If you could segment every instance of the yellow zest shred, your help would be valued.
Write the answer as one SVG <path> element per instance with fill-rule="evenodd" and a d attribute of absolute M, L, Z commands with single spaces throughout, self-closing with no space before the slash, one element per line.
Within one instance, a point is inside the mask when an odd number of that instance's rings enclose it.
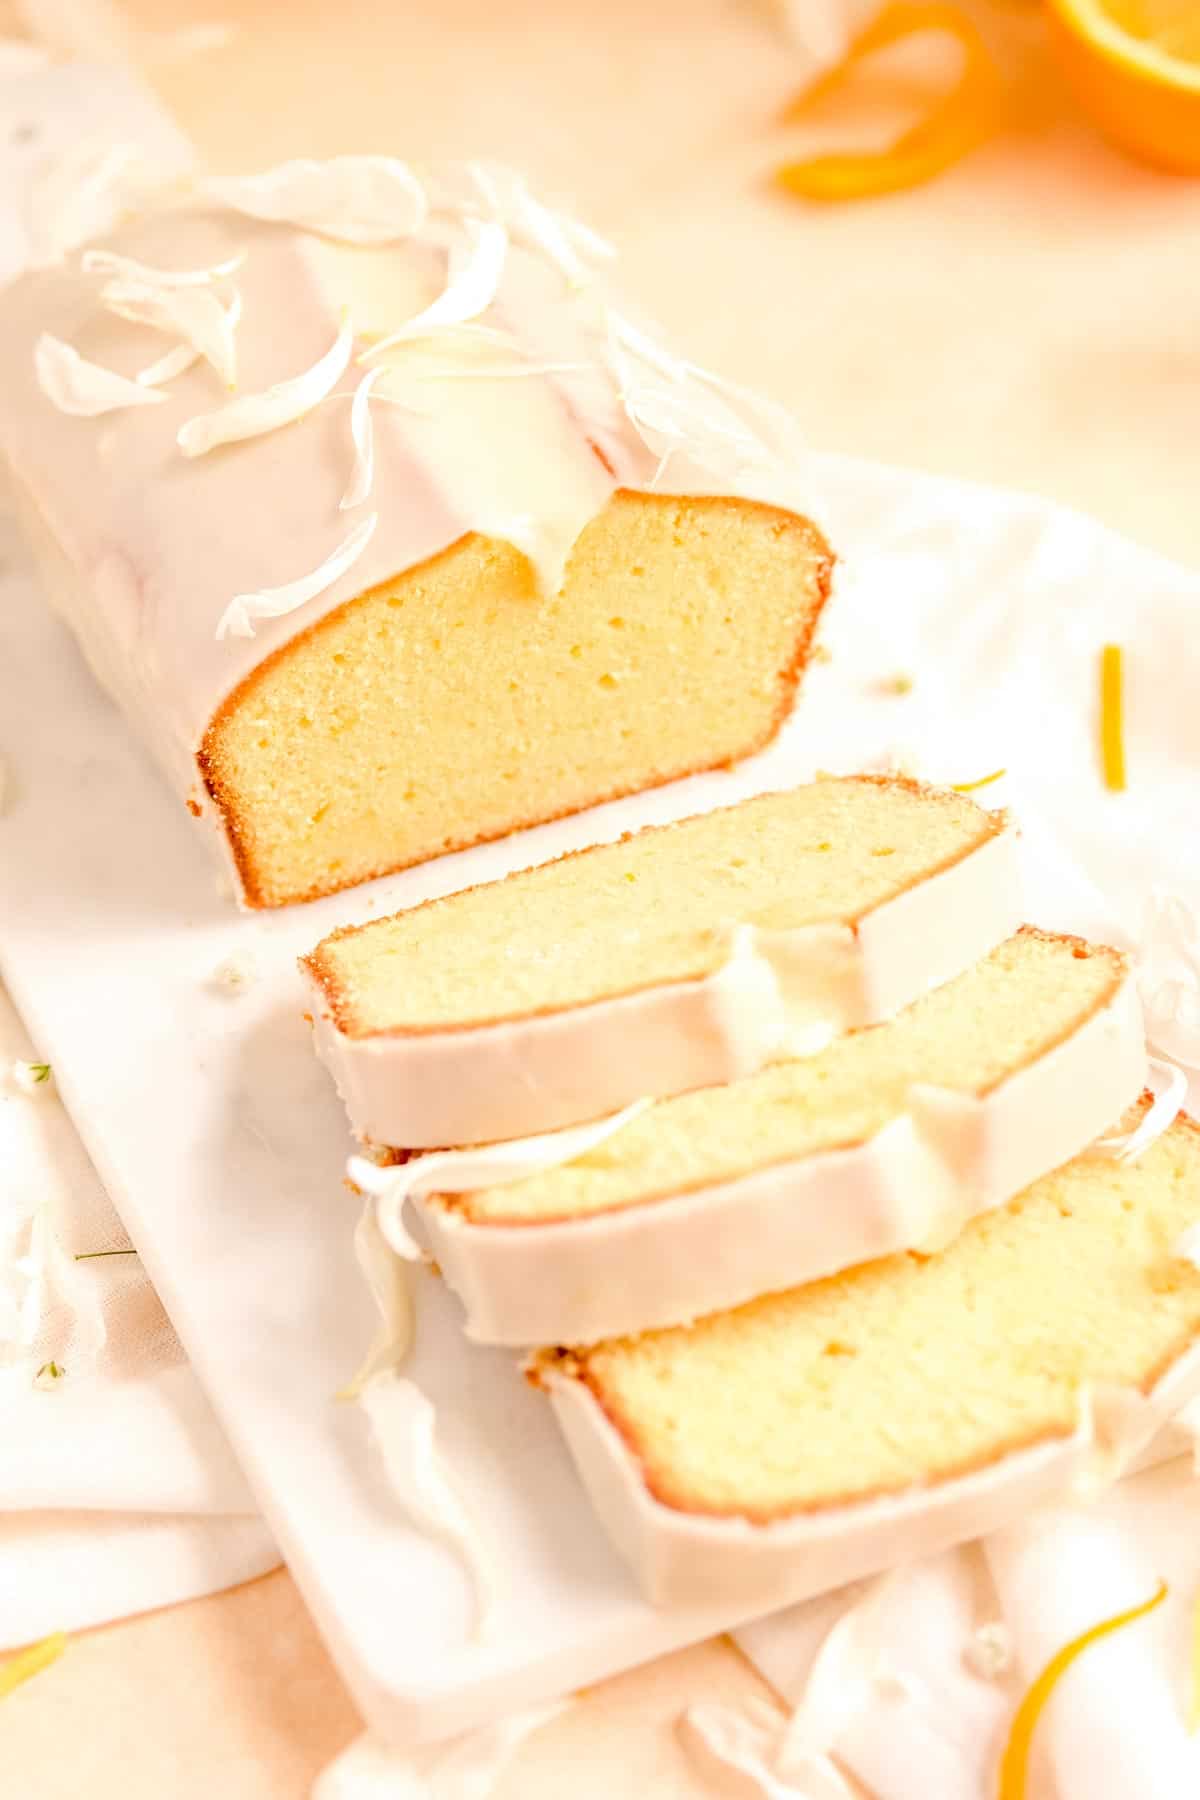
<path fill-rule="evenodd" d="M 67 1638 L 65 1633 L 57 1632 L 17 1653 L 0 1666 L 0 1699 L 4 1698 L 16 1688 L 58 1660 L 66 1646 Z"/>
<path fill-rule="evenodd" d="M 970 793 L 990 785 L 1004 777 L 1007 773 L 1007 769 L 1002 767 L 984 776 L 969 782 L 952 784 L 952 791 L 963 793 Z"/>
<path fill-rule="evenodd" d="M 787 123 L 803 116 L 810 106 L 844 84 L 862 60 L 917 33 L 944 31 L 963 45 L 964 59 L 959 82 L 920 119 L 883 150 L 819 155 L 788 164 L 777 171 L 777 180 L 788 192 L 813 201 L 834 202 L 870 198 L 923 184 L 969 153 L 999 126 L 1003 108 L 1003 80 L 975 24 L 946 0 L 894 0 L 852 44 L 843 61 L 798 96 L 783 114 Z"/>
<path fill-rule="evenodd" d="M 1160 1606 L 1168 1594 L 1167 1582 L 1161 1581 L 1156 1592 L 1148 1601 L 1093 1626 L 1061 1649 L 1044 1668 L 1025 1695 L 1016 1713 L 1000 1765 L 998 1800 L 1026 1800 L 1028 1764 L 1034 1730 L 1058 1682 L 1079 1656 L 1098 1640 L 1139 1620 Z"/>
<path fill-rule="evenodd" d="M 1101 658 L 1101 751 L 1105 785 L 1111 790 L 1120 792 L 1126 790 L 1123 689 L 1124 683 L 1122 650 L 1119 645 L 1109 644 L 1103 647 Z"/>

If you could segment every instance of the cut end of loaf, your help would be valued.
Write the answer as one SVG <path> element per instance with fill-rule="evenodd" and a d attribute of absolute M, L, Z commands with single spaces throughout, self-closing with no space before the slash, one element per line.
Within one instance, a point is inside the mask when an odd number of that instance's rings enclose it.
<path fill-rule="evenodd" d="M 304 961 L 338 1030 L 350 1039 L 464 1029 L 546 1014 L 710 975 L 728 959 L 730 921 L 781 930 L 831 923 L 855 926 L 866 914 L 960 863 L 1004 832 L 1010 821 L 961 795 L 894 776 L 857 775 L 824 780 L 636 833 L 367 924 L 333 932 Z"/>
<path fill-rule="evenodd" d="M 759 1523 L 912 1491 L 986 1467 L 1014 1451 L 1076 1432 L 1085 1386 L 1110 1383 L 1147 1393 L 1200 1338 L 1200 1272 L 1173 1249 L 1200 1212 L 1200 1127 L 1183 1116 L 1135 1162 L 1123 1163 L 1090 1151 L 1032 1186 L 1013 1202 L 970 1223 L 951 1247 L 934 1257 L 900 1255 L 679 1328 L 535 1358 L 530 1377 L 582 1380 L 639 1464 L 649 1492 L 672 1510 Z M 1124 1124 L 1135 1125 L 1151 1101 L 1145 1095 Z"/>
<path fill-rule="evenodd" d="M 633 1206 L 655 1205 L 772 1167 L 864 1144 L 905 1112 L 915 1085 L 981 1098 L 1052 1051 L 1114 1000 L 1129 977 L 1128 959 L 1114 949 L 1026 927 L 964 973 L 915 1002 L 892 1020 L 843 1035 L 816 1055 L 778 1063 L 733 1083 L 659 1101 L 597 1148 L 574 1161 L 507 1184 L 434 1200 L 477 1224 L 505 1226 L 587 1218 Z"/>
<path fill-rule="evenodd" d="M 620 492 L 580 536 L 558 595 L 540 597 L 528 561 L 507 543 L 475 536 L 339 608 L 264 661 L 218 710 L 198 754 L 206 789 L 223 822 L 250 906 L 271 907 L 303 901 L 686 775 L 734 763 L 765 747 L 787 717 L 830 586 L 832 556 L 817 529 L 796 515 L 753 502 Z"/>

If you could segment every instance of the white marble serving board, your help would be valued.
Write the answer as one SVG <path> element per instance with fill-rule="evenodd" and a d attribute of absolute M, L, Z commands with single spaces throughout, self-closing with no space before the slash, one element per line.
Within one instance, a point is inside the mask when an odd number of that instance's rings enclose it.
<path fill-rule="evenodd" d="M 295 959 L 329 929 L 534 863 L 563 850 L 855 760 L 891 741 L 897 716 L 879 701 L 879 677 L 896 668 L 880 597 L 855 589 L 830 620 L 833 661 L 814 670 L 802 715 L 769 756 L 735 772 L 689 781 L 312 905 L 267 915 L 240 915 L 220 893 L 201 832 L 173 799 L 45 606 L 8 530 L 0 586 L 0 751 L 8 765 L 8 793 L 0 823 L 0 967 L 229 1435 L 277 1539 L 366 1718 L 376 1732 L 407 1741 L 451 1734 L 498 1713 L 578 1686 L 743 1621 L 731 1609 L 660 1613 L 646 1606 L 595 1522 L 544 1401 L 522 1381 L 514 1354 L 469 1346 L 460 1334 L 458 1304 L 434 1277 L 420 1277 L 418 1346 L 408 1371 L 436 1403 L 448 1468 L 481 1523 L 502 1590 L 495 1626 L 484 1642 L 470 1639 L 471 1589 L 452 1552 L 406 1525 L 370 1450 L 364 1417 L 332 1397 L 357 1364 L 371 1333 L 371 1312 L 351 1252 L 356 1206 L 341 1183 L 349 1139 L 341 1106 L 311 1050 Z M 831 462 L 824 492 L 844 546 L 915 489 L 937 510 L 937 483 Z M 1049 925 L 1097 926 L 1088 890 L 1040 854 L 1032 863 L 1031 915 Z M 234 952 L 254 958 L 259 978 L 239 995 L 213 985 L 211 972 Z M 958 726 L 959 773 L 978 773 L 989 751 Z M 864 605 L 879 625 L 862 631 Z"/>

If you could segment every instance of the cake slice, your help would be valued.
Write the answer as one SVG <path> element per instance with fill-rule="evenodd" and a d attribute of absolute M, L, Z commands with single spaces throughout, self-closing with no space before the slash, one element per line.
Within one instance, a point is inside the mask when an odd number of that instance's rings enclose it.
<path fill-rule="evenodd" d="M 1147 1065 L 1136 981 L 1119 952 L 1025 928 L 955 980 L 924 996 L 892 1021 L 842 1036 L 817 1055 L 775 1064 L 738 1082 L 656 1103 L 578 1159 L 532 1173 L 514 1167 L 503 1183 L 465 1192 L 424 1192 L 419 1158 L 402 1175 L 431 1254 L 466 1306 L 468 1335 L 488 1343 L 582 1342 L 684 1321 L 896 1251 L 943 1244 L 974 1214 L 1008 1200 L 1030 1182 L 1078 1153 L 1132 1105 L 1145 1084 Z M 469 1189 L 470 1164 L 454 1185 Z"/>
<path fill-rule="evenodd" d="M 273 908 L 320 895 L 700 770 L 725 767 L 766 746 L 789 714 L 829 586 L 832 556 L 806 512 L 812 494 L 786 416 L 672 357 L 626 321 L 569 230 L 510 177 L 422 183 L 392 158 L 300 165 L 146 212 L 88 254 L 21 279 L 0 295 L 0 445 L 14 500 L 56 602 L 94 668 L 162 762 L 182 803 L 211 826 L 246 905 Z"/>
<path fill-rule="evenodd" d="M 660 1604 L 721 1601 L 776 1606 L 1001 1527 L 1034 1504 L 1067 1496 L 1073 1484 L 1138 1447 L 1200 1389 L 1200 1273 L 1179 1239 L 1200 1218 L 1200 1128 L 1182 1116 L 1134 1161 L 1120 1162 L 1092 1150 L 1039 1181 L 1007 1206 L 974 1221 L 937 1257 L 897 1256 L 676 1329 L 538 1356 L 533 1378 L 547 1389 L 599 1514 L 651 1599 Z"/>
<path fill-rule="evenodd" d="M 306 960 L 317 1051 L 329 1066 L 360 1137 L 379 1145 L 409 1149 L 519 1137 L 598 1117 L 640 1097 L 667 1095 L 737 1079 L 784 1050 L 817 1047 L 835 1033 L 882 1018 L 967 966 L 1015 929 L 1021 915 L 1016 835 L 1007 820 L 958 795 L 901 779 L 865 776 L 826 780 L 637 834 L 326 938 Z"/>

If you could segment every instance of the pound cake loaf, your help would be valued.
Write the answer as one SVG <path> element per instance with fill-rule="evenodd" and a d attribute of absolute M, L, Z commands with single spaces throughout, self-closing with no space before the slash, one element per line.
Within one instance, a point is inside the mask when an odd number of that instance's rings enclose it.
<path fill-rule="evenodd" d="M 1076 1484 L 1110 1474 L 1200 1389 L 1200 1273 L 1181 1239 L 1200 1211 L 1200 1128 L 1183 1116 L 1134 1161 L 1120 1162 L 1090 1151 L 1035 1184 L 1009 1205 L 976 1220 L 939 1256 L 900 1255 L 673 1330 L 538 1356 L 532 1377 L 549 1392 L 584 1482 L 609 1532 L 656 1603 L 782 1604 L 997 1529 L 1036 1504 L 1067 1497 Z"/>
<path fill-rule="evenodd" d="M 804 510 L 811 496 L 792 425 L 781 411 L 669 354 L 618 307 L 597 276 L 608 246 L 541 205 L 512 174 L 474 165 L 425 179 L 389 157 L 350 157 L 203 184 L 193 197 L 148 211 L 69 263 L 25 277 L 0 296 L 0 439 L 17 505 L 56 599 L 96 671 L 148 738 L 189 809 L 214 825 L 246 904 L 266 908 L 304 900 L 699 770 L 726 766 L 766 746 L 789 713 L 829 585 L 831 554 Z"/>
<path fill-rule="evenodd" d="M 389 1205 L 406 1192 L 431 1255 L 466 1307 L 468 1335 L 488 1343 L 580 1342 L 682 1321 L 903 1249 L 930 1249 L 949 1240 L 969 1216 L 1001 1203 L 1084 1148 L 1134 1103 L 1146 1080 L 1147 1062 L 1135 979 L 1119 952 L 1025 928 L 957 979 L 924 996 L 892 1021 L 844 1035 L 814 1057 L 780 1062 L 740 1081 L 655 1103 L 578 1157 L 546 1168 L 545 1139 L 528 1141 L 529 1156 L 471 1191 L 471 1162 L 487 1163 L 489 1152 L 465 1153 L 453 1181 L 423 1171 L 420 1157 L 395 1173 Z"/>
<path fill-rule="evenodd" d="M 1022 907 L 1016 833 L 1004 815 L 987 812 L 963 796 L 898 778 L 864 776 L 826 780 L 637 834 L 326 938 L 305 960 L 317 1050 L 332 1073 L 359 1137 L 380 1146 L 413 1149 L 522 1137 L 602 1116 L 642 1097 L 669 1095 L 737 1079 L 782 1053 L 818 1048 L 839 1032 L 884 1018 L 984 954 L 1017 928 Z"/>

